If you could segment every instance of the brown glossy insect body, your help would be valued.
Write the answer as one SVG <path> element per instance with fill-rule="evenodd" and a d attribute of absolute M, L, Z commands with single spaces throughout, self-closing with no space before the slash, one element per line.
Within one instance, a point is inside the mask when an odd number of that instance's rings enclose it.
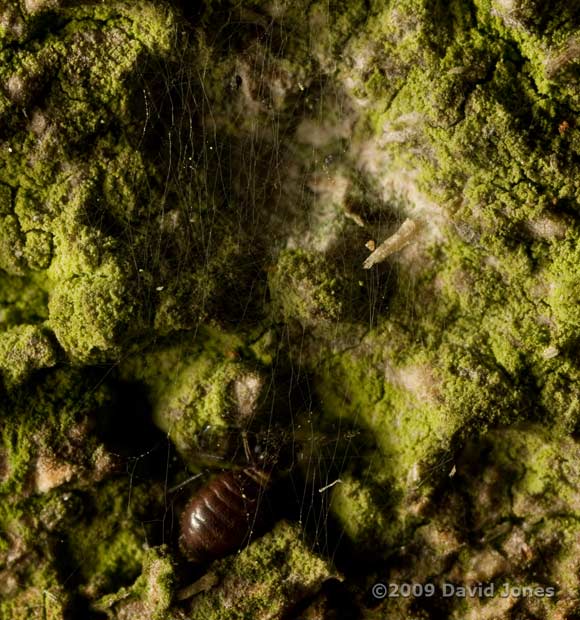
<path fill-rule="evenodd" d="M 238 549 L 247 542 L 251 534 L 259 530 L 263 521 L 261 512 L 262 496 L 269 483 L 269 475 L 258 468 L 250 467 L 242 469 L 227 471 L 218 475 L 190 499 L 181 516 L 179 545 L 183 553 L 190 561 L 201 563 L 222 557 Z"/>

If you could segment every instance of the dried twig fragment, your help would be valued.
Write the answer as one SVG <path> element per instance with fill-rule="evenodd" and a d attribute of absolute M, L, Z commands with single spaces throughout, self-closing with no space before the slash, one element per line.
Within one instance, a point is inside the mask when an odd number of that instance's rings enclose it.
<path fill-rule="evenodd" d="M 374 265 L 383 261 L 390 255 L 400 250 L 412 240 L 418 229 L 418 223 L 408 218 L 404 221 L 396 232 L 385 240 L 376 250 L 369 255 L 363 264 L 363 268 L 369 269 Z"/>

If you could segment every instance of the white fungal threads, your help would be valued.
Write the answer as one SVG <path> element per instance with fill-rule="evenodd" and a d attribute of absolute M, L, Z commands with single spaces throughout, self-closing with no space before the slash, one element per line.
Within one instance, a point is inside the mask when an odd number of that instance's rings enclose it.
<path fill-rule="evenodd" d="M 395 233 L 389 237 L 372 252 L 367 258 L 363 264 L 363 269 L 369 269 L 374 265 L 383 261 L 390 255 L 400 250 L 412 240 L 416 234 L 418 229 L 418 223 L 410 219 L 406 219 Z"/>

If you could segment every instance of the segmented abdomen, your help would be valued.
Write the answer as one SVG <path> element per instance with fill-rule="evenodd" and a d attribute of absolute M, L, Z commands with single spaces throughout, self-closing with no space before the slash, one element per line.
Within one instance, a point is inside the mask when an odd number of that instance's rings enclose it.
<path fill-rule="evenodd" d="M 181 532 L 179 541 L 182 552 L 191 561 L 201 563 L 222 557 L 239 548 L 247 542 L 252 533 L 262 527 L 261 507 L 262 503 L 261 499 L 269 480 L 267 473 L 255 468 L 247 468 L 224 472 L 216 476 L 190 499 L 181 516 Z"/>

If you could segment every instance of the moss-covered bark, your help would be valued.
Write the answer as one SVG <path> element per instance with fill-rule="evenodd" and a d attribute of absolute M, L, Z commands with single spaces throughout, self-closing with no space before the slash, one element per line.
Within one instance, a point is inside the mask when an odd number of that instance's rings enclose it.
<path fill-rule="evenodd" d="M 183 2 L 4 0 L 0 16 L 0 618 L 38 618 L 333 617 L 575 617 L 580 584 L 577 571 L 579 371 L 580 11 L 573 2 L 513 0 L 366 2 Z M 279 456 L 271 502 L 279 525 L 240 553 L 211 567 L 187 567 L 176 545 L 177 516 L 186 499 L 213 471 L 245 464 L 242 435 L 256 458 Z M 554 588 L 554 596 L 372 597 L 372 584 L 388 581 L 418 583 Z M 418 231 L 410 242 L 380 263 L 363 270 L 364 260 L 409 217 Z"/>

